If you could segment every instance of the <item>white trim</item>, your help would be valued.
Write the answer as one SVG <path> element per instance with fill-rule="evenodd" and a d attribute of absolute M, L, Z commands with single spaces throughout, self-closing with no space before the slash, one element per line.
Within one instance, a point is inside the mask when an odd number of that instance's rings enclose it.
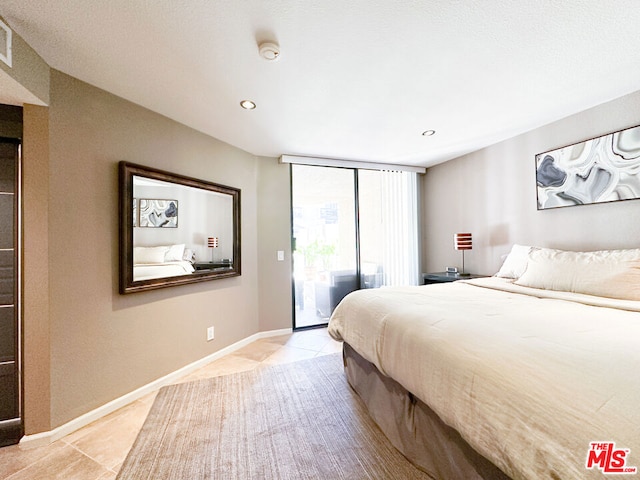
<path fill-rule="evenodd" d="M 252 335 L 175 371 L 135 390 L 115 399 L 60 426 L 50 431 L 24 436 L 19 444 L 27 448 L 32 448 L 47 445 L 101 418 L 166 385 L 173 383 L 177 380 L 198 369 L 259 339 L 288 334 L 292 333 L 292 328 L 260 332 Z"/>
<path fill-rule="evenodd" d="M 357 168 L 373 170 L 380 170 L 403 171 L 413 172 L 422 174 L 426 173 L 426 167 L 411 166 L 371 162 L 367 162 L 346 160 L 325 158 L 312 157 L 289 155 L 282 155 L 279 160 L 279 163 L 302 164 L 300 165 L 322 166 L 352 168 Z"/>

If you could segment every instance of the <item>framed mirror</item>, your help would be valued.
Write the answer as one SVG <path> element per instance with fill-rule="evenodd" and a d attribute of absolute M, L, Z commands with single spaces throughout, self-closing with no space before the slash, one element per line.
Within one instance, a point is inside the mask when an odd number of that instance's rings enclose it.
<path fill-rule="evenodd" d="M 120 162 L 119 167 L 120 261 L 120 275 L 119 290 L 123 294 L 241 275 L 240 220 L 240 193 L 239 189 L 126 162 Z"/>

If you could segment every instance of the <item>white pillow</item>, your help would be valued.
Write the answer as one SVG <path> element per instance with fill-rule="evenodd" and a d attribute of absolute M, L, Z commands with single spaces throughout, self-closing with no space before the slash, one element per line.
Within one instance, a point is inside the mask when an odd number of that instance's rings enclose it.
<path fill-rule="evenodd" d="M 575 252 L 547 249 L 535 249 L 530 252 L 526 270 L 523 275 L 514 283 L 519 285 L 550 290 L 566 291 L 611 298 L 640 301 L 640 249 L 596 251 L 592 252 Z"/>
<path fill-rule="evenodd" d="M 500 277 L 517 279 L 523 274 L 527 266 L 528 258 L 529 254 L 533 247 L 514 244 L 510 252 L 504 261 L 499 271 L 495 276 Z"/>
<path fill-rule="evenodd" d="M 184 251 L 183 257 L 182 259 L 191 263 L 195 263 L 195 253 L 192 249 L 185 248 Z"/>
<path fill-rule="evenodd" d="M 157 246 L 155 247 L 134 247 L 134 255 L 133 253 L 134 264 L 140 264 L 165 263 L 165 256 L 170 247 L 166 246 Z"/>
<path fill-rule="evenodd" d="M 185 248 L 185 244 L 175 244 L 177 245 L 172 245 L 166 248 L 168 249 L 165 255 L 164 261 L 168 262 L 173 261 L 182 261 L 184 253 Z"/>

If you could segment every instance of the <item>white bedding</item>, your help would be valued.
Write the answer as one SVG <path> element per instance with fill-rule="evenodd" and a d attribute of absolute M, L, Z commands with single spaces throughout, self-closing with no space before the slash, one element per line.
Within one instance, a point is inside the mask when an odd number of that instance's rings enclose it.
<path fill-rule="evenodd" d="M 470 445 L 513 478 L 539 479 L 544 478 L 570 479 L 603 478 L 600 469 L 587 470 L 585 465 L 590 442 L 615 442 L 616 448 L 629 449 L 626 466 L 640 467 L 640 302 L 616 300 L 562 292 L 552 292 L 514 285 L 511 281 L 498 277 L 445 284 L 360 290 L 348 295 L 337 307 L 329 322 L 329 332 L 335 339 L 345 341 L 383 373 L 393 378 L 431 407 L 445 423 L 455 428 Z"/>
<path fill-rule="evenodd" d="M 191 263 L 187 261 L 167 261 L 169 262 L 156 263 L 135 264 L 133 268 L 133 280 L 136 281 L 176 276 L 192 274 L 195 270 Z"/>

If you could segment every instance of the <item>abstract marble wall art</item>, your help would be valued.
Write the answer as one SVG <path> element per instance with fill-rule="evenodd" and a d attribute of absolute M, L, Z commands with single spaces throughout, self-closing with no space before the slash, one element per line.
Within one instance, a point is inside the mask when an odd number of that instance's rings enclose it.
<path fill-rule="evenodd" d="M 177 228 L 178 224 L 178 200 L 145 199 L 139 199 L 139 227 L 172 228 Z"/>
<path fill-rule="evenodd" d="M 536 155 L 536 173 L 538 210 L 560 207 L 627 200 L 640 198 L 640 125 L 613 133 Z"/>

